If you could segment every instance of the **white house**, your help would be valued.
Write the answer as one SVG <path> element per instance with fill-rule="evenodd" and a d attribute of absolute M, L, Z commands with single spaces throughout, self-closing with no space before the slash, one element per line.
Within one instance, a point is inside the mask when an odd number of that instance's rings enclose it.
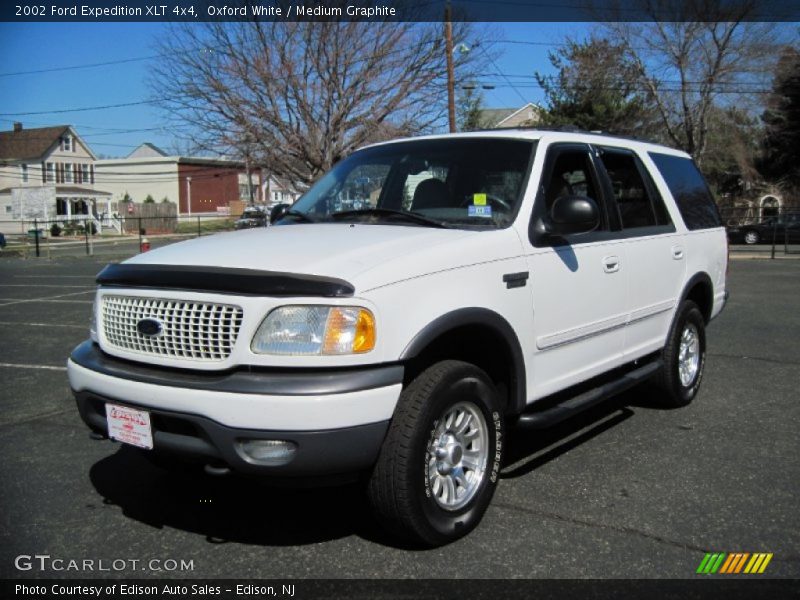
<path fill-rule="evenodd" d="M 64 125 L 41 128 L 25 129 L 21 123 L 14 123 L 12 130 L 0 132 L 0 220 L 20 221 L 36 218 L 62 221 L 91 219 L 111 212 L 111 194 L 96 186 L 95 155 L 70 125 Z"/>

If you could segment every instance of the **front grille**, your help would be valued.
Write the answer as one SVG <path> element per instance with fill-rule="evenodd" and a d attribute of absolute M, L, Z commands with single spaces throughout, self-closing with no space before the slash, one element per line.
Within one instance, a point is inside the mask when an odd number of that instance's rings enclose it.
<path fill-rule="evenodd" d="M 240 306 L 203 302 L 123 296 L 107 295 L 102 298 L 101 313 L 101 326 L 106 339 L 112 346 L 123 350 L 147 355 L 199 361 L 222 361 L 229 357 L 236 342 L 243 318 L 243 310 Z M 159 322 L 161 331 L 154 335 L 145 335 L 138 330 L 138 324 L 144 319 L 151 319 Z"/>

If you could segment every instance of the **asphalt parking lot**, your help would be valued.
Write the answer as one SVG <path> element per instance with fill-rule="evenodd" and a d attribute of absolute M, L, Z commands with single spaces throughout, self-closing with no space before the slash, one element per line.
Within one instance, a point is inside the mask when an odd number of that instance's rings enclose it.
<path fill-rule="evenodd" d="M 540 578 L 692 578 L 705 552 L 767 552 L 775 554 L 764 576 L 800 578 L 800 514 L 798 510 L 800 385 L 800 260 L 735 260 L 730 263 L 730 304 L 708 330 L 709 355 L 703 389 L 690 408 L 662 411 L 649 403 L 649 389 L 640 387 L 547 433 L 522 433 L 514 435 L 498 492 L 482 524 L 471 535 L 444 549 L 422 550 L 398 546 L 372 522 L 357 486 L 310 490 L 273 489 L 252 481 L 168 475 L 120 444 L 90 441 L 69 393 L 64 366 L 70 350 L 87 336 L 94 275 L 106 262 L 99 257 L 28 260 L 2 258 L 0 268 L 0 577 L 161 576 L 216 578 Z M 141 564 L 106 573 L 17 571 L 14 558 L 39 553 L 63 559 L 193 561 L 192 572 L 142 570 Z"/>

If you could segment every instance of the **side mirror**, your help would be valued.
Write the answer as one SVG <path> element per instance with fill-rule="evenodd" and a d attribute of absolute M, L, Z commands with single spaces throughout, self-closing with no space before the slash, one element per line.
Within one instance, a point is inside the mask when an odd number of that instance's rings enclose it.
<path fill-rule="evenodd" d="M 269 217 L 270 223 L 274 223 L 286 214 L 292 205 L 285 203 L 281 203 L 274 206 L 270 211 Z"/>
<path fill-rule="evenodd" d="M 590 198 L 581 196 L 563 196 L 556 199 L 548 215 L 538 220 L 535 226 L 536 234 L 546 236 L 575 234 L 591 232 L 599 226 L 600 220 L 600 214 L 596 202 Z"/>

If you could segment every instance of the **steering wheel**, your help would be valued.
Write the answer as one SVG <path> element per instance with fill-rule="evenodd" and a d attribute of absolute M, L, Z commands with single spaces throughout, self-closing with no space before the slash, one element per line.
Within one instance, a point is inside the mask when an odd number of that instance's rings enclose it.
<path fill-rule="evenodd" d="M 492 203 L 503 209 L 507 212 L 511 212 L 512 208 L 508 202 L 496 195 L 487 193 L 486 196 L 487 201 Z M 466 207 L 472 204 L 472 200 L 467 198 L 459 207 Z"/>

